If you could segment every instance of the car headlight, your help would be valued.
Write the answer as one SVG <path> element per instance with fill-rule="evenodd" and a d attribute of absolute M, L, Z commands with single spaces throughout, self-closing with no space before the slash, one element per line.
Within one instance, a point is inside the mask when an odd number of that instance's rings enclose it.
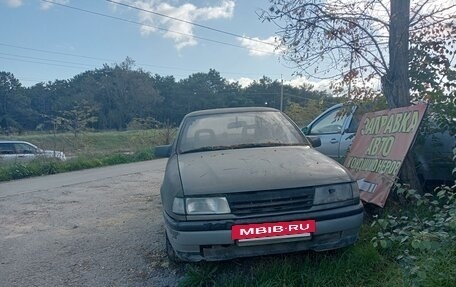
<path fill-rule="evenodd" d="M 355 198 L 357 192 L 357 197 L 359 197 L 359 193 L 358 188 L 355 181 L 356 187 L 355 191 L 352 183 L 343 184 L 339 184 L 324 186 L 320 186 L 315 188 L 314 204 L 322 204 L 331 203 L 348 200 Z"/>
<path fill-rule="evenodd" d="M 177 214 L 199 215 L 222 214 L 227 214 L 231 212 L 227 199 L 224 197 L 208 197 L 206 198 L 175 198 L 173 204 L 173 212 Z"/>

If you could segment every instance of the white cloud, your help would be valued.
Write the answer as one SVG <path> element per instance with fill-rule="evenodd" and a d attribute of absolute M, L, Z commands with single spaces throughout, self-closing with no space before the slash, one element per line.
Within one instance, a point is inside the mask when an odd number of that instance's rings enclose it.
<path fill-rule="evenodd" d="M 228 82 L 231 83 L 237 82 L 244 88 L 248 86 L 254 82 L 254 80 L 249 78 L 243 77 L 242 77 L 238 79 L 228 79 Z"/>
<path fill-rule="evenodd" d="M 15 8 L 19 7 L 23 5 L 23 0 L 2 0 L 10 7 Z M 50 2 L 44 2 L 40 1 L 40 6 L 42 10 L 47 10 L 51 8 L 54 4 Z M 71 1 L 67 0 L 52 0 L 52 2 L 63 4 L 67 4 Z"/>
<path fill-rule="evenodd" d="M 303 77 L 299 77 L 289 80 L 284 80 L 284 85 L 289 85 L 293 87 L 301 87 L 304 85 L 312 85 L 314 90 L 325 91 L 329 92 L 331 91 L 330 87 L 331 81 L 329 80 L 311 81 Z M 243 88 L 247 87 L 255 81 L 259 81 L 259 79 L 253 79 L 245 77 L 240 77 L 242 78 L 234 79 L 228 79 L 228 82 L 232 83 L 234 82 L 238 82 Z"/>
<path fill-rule="evenodd" d="M 312 85 L 314 90 L 325 91 L 329 92 L 331 91 L 330 86 L 331 82 L 330 80 L 326 80 L 312 81 L 304 77 L 298 77 L 284 82 L 285 85 L 290 85 L 294 87 L 300 87 L 304 85 Z"/>
<path fill-rule="evenodd" d="M 340 82 L 328 79 L 316 80 L 315 82 L 304 77 L 298 77 L 284 82 L 284 84 L 293 86 L 294 87 L 300 87 L 303 85 L 312 85 L 314 90 L 324 91 L 332 93 L 331 84 L 336 84 Z M 352 83 L 352 88 L 357 87 L 362 88 L 362 87 L 370 89 L 374 91 L 380 91 L 381 87 L 380 79 L 375 78 L 368 82 L 359 79 L 355 79 Z M 341 94 L 347 93 L 348 87 L 345 85 Z"/>
<path fill-rule="evenodd" d="M 243 47 L 249 49 L 249 55 L 254 56 L 268 56 L 278 54 L 283 51 L 281 48 L 277 48 L 279 45 L 279 38 L 272 36 L 265 39 L 261 39 L 257 37 L 251 38 L 252 40 L 247 39 L 243 38 L 237 38 L 240 42 Z"/>
<path fill-rule="evenodd" d="M 49 2 L 41 2 L 41 4 L 40 5 L 42 10 L 47 10 L 51 8 L 51 7 L 55 5 L 54 4 Z M 68 4 L 69 2 L 69 0 L 53 0 L 51 1 L 57 3 L 62 4 Z"/>
<path fill-rule="evenodd" d="M 24 1 L 20 0 L 4 0 L 4 1 L 9 7 L 16 8 L 22 5 L 23 4 L 22 2 Z"/>
<path fill-rule="evenodd" d="M 190 24 L 178 21 L 173 20 L 168 18 L 161 19 L 161 23 L 166 25 L 169 30 L 178 32 L 180 33 L 169 32 L 164 32 L 164 37 L 174 40 L 177 49 L 179 50 L 187 46 L 195 46 L 197 43 L 196 39 L 192 37 L 193 33 L 193 26 Z M 157 12 L 176 18 L 188 21 L 192 21 L 197 19 L 196 14 L 197 8 L 192 4 L 185 4 L 181 6 L 177 7 L 172 6 L 166 3 L 161 3 L 157 8 Z"/>
<path fill-rule="evenodd" d="M 190 3 L 186 3 L 181 5 L 173 5 L 160 0 L 139 0 L 135 1 L 122 1 L 145 10 L 152 11 L 190 22 L 197 22 L 214 19 L 231 18 L 233 15 L 235 3 L 234 0 L 223 0 L 218 6 L 198 7 Z M 193 37 L 194 33 L 194 26 L 191 24 L 152 14 L 145 11 L 138 11 L 138 17 L 140 22 L 146 24 L 140 27 L 140 35 L 147 36 L 160 30 L 150 26 L 159 26 L 171 31 L 164 31 L 163 36 L 174 41 L 175 45 L 178 50 L 188 46 L 195 46 L 198 40 Z"/>
<path fill-rule="evenodd" d="M 235 5 L 235 1 L 224 1 L 220 6 L 216 7 L 209 7 L 197 9 L 195 12 L 196 13 L 196 17 L 201 19 L 202 20 L 218 19 L 223 18 L 232 18 Z"/>

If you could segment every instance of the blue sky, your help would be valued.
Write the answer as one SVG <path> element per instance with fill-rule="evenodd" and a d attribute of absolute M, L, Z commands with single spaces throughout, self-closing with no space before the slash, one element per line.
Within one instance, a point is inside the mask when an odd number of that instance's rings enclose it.
<path fill-rule="evenodd" d="M 0 0 L 0 70 L 13 73 L 25 87 L 36 83 L 71 78 L 75 75 L 87 70 L 102 67 L 103 63 L 111 64 L 122 62 L 127 56 L 136 61 L 137 66 L 154 74 L 174 75 L 178 80 L 196 72 L 206 72 L 211 68 L 216 69 L 227 79 L 246 81 L 259 78 L 265 75 L 273 79 L 280 79 L 282 74 L 285 81 L 292 80 L 294 71 L 273 51 L 273 46 L 231 36 L 134 9 L 100 0 L 50 0 L 69 6 L 109 16 L 101 16 L 38 0 Z M 194 0 L 190 1 L 172 0 L 114 0 L 121 3 L 157 12 L 188 21 L 194 22 L 214 28 L 272 43 L 277 28 L 274 24 L 260 21 L 257 14 L 262 9 L 267 9 L 269 1 L 263 0 Z M 227 43 L 236 47 L 193 38 L 190 35 Z M 130 21 L 143 23 L 147 26 L 127 22 L 109 17 L 115 17 Z M 158 27 L 179 33 L 168 32 L 151 27 Z"/>

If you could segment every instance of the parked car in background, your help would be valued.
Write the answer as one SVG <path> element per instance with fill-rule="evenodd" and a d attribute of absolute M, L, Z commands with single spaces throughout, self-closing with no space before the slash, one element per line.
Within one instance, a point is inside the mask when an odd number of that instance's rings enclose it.
<path fill-rule="evenodd" d="M 22 141 L 0 140 L 0 162 L 25 162 L 33 160 L 39 158 L 52 158 L 63 161 L 67 159 L 64 153 L 60 151 L 47 150 L 43 150 L 32 144 L 28 142 Z"/>
<path fill-rule="evenodd" d="M 161 189 L 167 253 L 171 260 L 197 261 L 204 260 L 221 260 L 242 257 L 310 250 L 320 251 L 339 248 L 352 244 L 356 241 L 363 218 L 363 207 L 360 201 L 357 183 L 346 169 L 335 161 L 315 150 L 311 145 L 319 146 L 319 139 L 308 140 L 290 119 L 278 110 L 270 108 L 232 108 L 208 110 L 193 112 L 185 116 L 180 126 L 177 138 L 173 144 L 156 148 L 156 155 L 169 157 Z"/>
<path fill-rule="evenodd" d="M 321 145 L 315 149 L 339 162 L 343 161 L 355 136 L 361 117 L 356 115 L 356 106 L 347 107 L 342 104 L 338 104 L 329 108 L 318 116 L 308 125 L 301 130 L 308 136 L 314 136 L 319 137 L 321 141 Z M 424 181 L 450 181 L 454 180 L 454 176 L 451 171 L 454 167 L 452 148 L 456 145 L 456 138 L 447 132 L 440 132 L 427 135 L 422 142 L 416 142 L 413 149 L 419 177 Z"/>

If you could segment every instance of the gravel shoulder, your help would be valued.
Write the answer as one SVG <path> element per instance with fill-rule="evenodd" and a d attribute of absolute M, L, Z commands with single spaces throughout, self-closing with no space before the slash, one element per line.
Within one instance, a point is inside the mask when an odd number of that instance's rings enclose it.
<path fill-rule="evenodd" d="M 21 180 L 0 184 L 0 286 L 175 286 L 181 271 L 169 265 L 165 253 L 159 188 L 162 180 L 166 160 L 154 160 L 139 163 L 114 166 Z"/>

